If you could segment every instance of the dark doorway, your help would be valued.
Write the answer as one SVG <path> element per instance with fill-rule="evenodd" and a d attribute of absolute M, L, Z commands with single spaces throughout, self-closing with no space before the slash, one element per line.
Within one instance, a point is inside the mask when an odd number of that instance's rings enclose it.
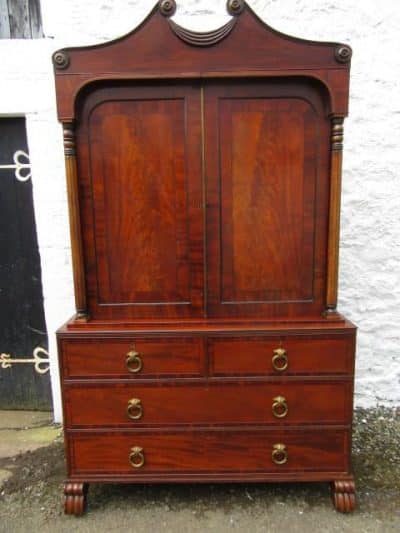
<path fill-rule="evenodd" d="M 48 341 L 44 314 L 40 260 L 36 232 L 33 202 L 31 173 L 24 118 L 0 118 L 0 125 L 0 409 L 51 409 L 50 379 L 48 353 Z"/>

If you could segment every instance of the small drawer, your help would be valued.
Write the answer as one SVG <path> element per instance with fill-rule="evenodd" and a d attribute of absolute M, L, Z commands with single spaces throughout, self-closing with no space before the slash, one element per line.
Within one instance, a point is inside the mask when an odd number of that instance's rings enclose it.
<path fill-rule="evenodd" d="M 220 478 L 221 474 L 275 473 L 280 474 L 311 471 L 345 472 L 348 467 L 348 434 L 347 430 L 327 429 L 275 430 L 251 429 L 243 431 L 214 428 L 215 429 L 183 432 L 176 431 L 156 432 L 116 432 L 112 433 L 94 432 L 67 434 L 69 446 L 71 476 L 130 476 L 134 479 L 158 473 L 166 479 L 186 474 L 209 474 Z"/>
<path fill-rule="evenodd" d="M 346 335 L 329 338 L 308 337 L 242 338 L 222 338 L 208 339 L 208 349 L 210 364 L 210 374 L 214 376 L 243 375 L 300 375 L 315 374 L 322 375 L 337 374 L 348 375 L 353 373 L 354 357 L 354 337 Z"/>
<path fill-rule="evenodd" d="M 351 423 L 352 393 L 352 382 L 326 383 L 313 382 L 269 383 L 264 382 L 240 383 L 215 383 L 177 384 L 161 384 L 154 386 L 143 384 L 93 385 L 69 385 L 65 387 L 65 408 L 66 416 L 65 425 L 70 428 L 89 427 L 136 427 L 150 425 L 195 425 L 282 424 L 334 424 L 341 425 Z"/>
<path fill-rule="evenodd" d="M 204 373 L 203 339 L 197 338 L 179 338 L 157 339 L 136 338 L 132 339 L 116 338 L 70 339 L 63 338 L 58 341 L 64 379 L 95 378 L 108 379 L 123 378 L 142 378 L 164 376 L 198 376 Z"/>

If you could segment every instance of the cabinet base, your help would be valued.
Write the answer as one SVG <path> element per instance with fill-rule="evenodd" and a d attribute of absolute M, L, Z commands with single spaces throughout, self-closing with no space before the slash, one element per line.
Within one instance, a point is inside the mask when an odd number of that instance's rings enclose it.
<path fill-rule="evenodd" d="M 356 501 L 355 494 L 355 485 L 354 478 L 350 477 L 345 480 L 335 480 L 331 482 L 332 500 L 336 510 L 343 513 L 351 513 L 355 508 Z M 90 485 L 87 483 L 66 482 L 64 486 L 64 493 L 65 497 L 64 506 L 64 510 L 65 514 L 70 515 L 81 516 L 84 512 L 86 508 L 88 487 Z"/>

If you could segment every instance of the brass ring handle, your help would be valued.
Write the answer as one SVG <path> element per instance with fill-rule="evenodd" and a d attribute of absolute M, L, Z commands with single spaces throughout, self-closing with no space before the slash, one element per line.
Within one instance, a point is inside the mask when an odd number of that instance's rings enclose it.
<path fill-rule="evenodd" d="M 139 352 L 133 350 L 127 353 L 126 361 L 126 365 L 128 370 L 133 373 L 138 373 L 142 369 L 143 365 Z"/>
<path fill-rule="evenodd" d="M 272 365 L 275 371 L 281 372 L 285 371 L 288 367 L 288 359 L 286 350 L 282 348 L 278 348 L 273 351 L 274 354 L 272 358 Z"/>
<path fill-rule="evenodd" d="M 274 444 L 273 446 L 272 455 L 272 459 L 274 463 L 278 465 L 282 465 L 286 463 L 288 459 L 288 455 L 285 444 L 278 443 L 280 444 Z"/>
<path fill-rule="evenodd" d="M 132 467 L 136 468 L 140 468 L 143 467 L 145 460 L 143 450 L 143 448 L 136 446 L 131 448 L 131 452 L 129 455 L 129 461 Z"/>
<path fill-rule="evenodd" d="M 143 407 L 141 403 L 141 399 L 133 398 L 128 401 L 127 411 L 127 415 L 130 419 L 135 420 L 136 420 L 140 419 L 143 415 Z"/>
<path fill-rule="evenodd" d="M 282 396 L 278 396 L 274 398 L 273 399 L 272 408 L 272 412 L 275 417 L 278 418 L 283 418 L 287 416 L 288 412 L 288 406 L 286 398 Z"/>

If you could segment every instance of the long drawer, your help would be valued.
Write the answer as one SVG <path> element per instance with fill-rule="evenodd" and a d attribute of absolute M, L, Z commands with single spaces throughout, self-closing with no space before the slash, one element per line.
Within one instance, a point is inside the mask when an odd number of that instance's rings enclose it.
<path fill-rule="evenodd" d="M 223 338 L 208 338 L 209 370 L 210 374 L 214 376 L 237 375 L 286 375 L 317 374 L 321 375 L 338 374 L 352 374 L 354 363 L 354 335 L 338 335 L 329 337 L 321 337 L 287 336 L 273 338 L 269 337 L 259 337 L 245 338 L 241 337 Z"/>
<path fill-rule="evenodd" d="M 64 391 L 65 396 L 64 401 L 67 427 L 123 426 L 134 427 L 145 425 L 166 425 L 189 424 L 193 425 L 216 424 L 270 424 L 277 423 L 298 424 L 302 423 L 345 424 L 350 423 L 352 403 L 351 399 L 352 385 L 349 381 L 331 383 L 296 381 L 280 382 L 212 382 L 164 384 L 136 384 L 125 383 L 96 385 L 91 383 L 87 384 L 66 385 Z"/>
<path fill-rule="evenodd" d="M 185 337 L 155 339 L 145 338 L 125 339 L 127 338 L 115 338 L 69 339 L 60 339 L 59 345 L 63 378 L 68 379 L 91 378 L 142 378 L 164 376 L 184 376 L 189 377 L 204 374 L 203 339 L 195 337 Z"/>
<path fill-rule="evenodd" d="M 207 357 L 204 351 L 204 338 L 197 336 L 156 338 L 135 337 L 130 339 L 125 337 L 59 338 L 60 361 L 64 379 L 96 379 L 174 377 L 194 377 L 208 374 L 214 377 L 234 376 L 313 375 L 352 375 L 354 368 L 354 334 L 305 336 L 283 334 L 278 336 L 207 337 Z"/>
<path fill-rule="evenodd" d="M 348 457 L 349 435 L 346 430 L 326 429 L 294 430 L 268 430 L 252 429 L 245 431 L 218 429 L 183 432 L 174 431 L 158 432 L 146 432 L 142 431 L 105 433 L 101 432 L 71 433 L 67 434 L 69 448 L 71 476 L 87 475 L 92 477 L 117 476 L 130 476 L 134 479 L 158 473 L 171 477 L 188 473 L 216 474 L 221 473 L 275 473 L 315 471 L 345 472 L 348 468 Z"/>

